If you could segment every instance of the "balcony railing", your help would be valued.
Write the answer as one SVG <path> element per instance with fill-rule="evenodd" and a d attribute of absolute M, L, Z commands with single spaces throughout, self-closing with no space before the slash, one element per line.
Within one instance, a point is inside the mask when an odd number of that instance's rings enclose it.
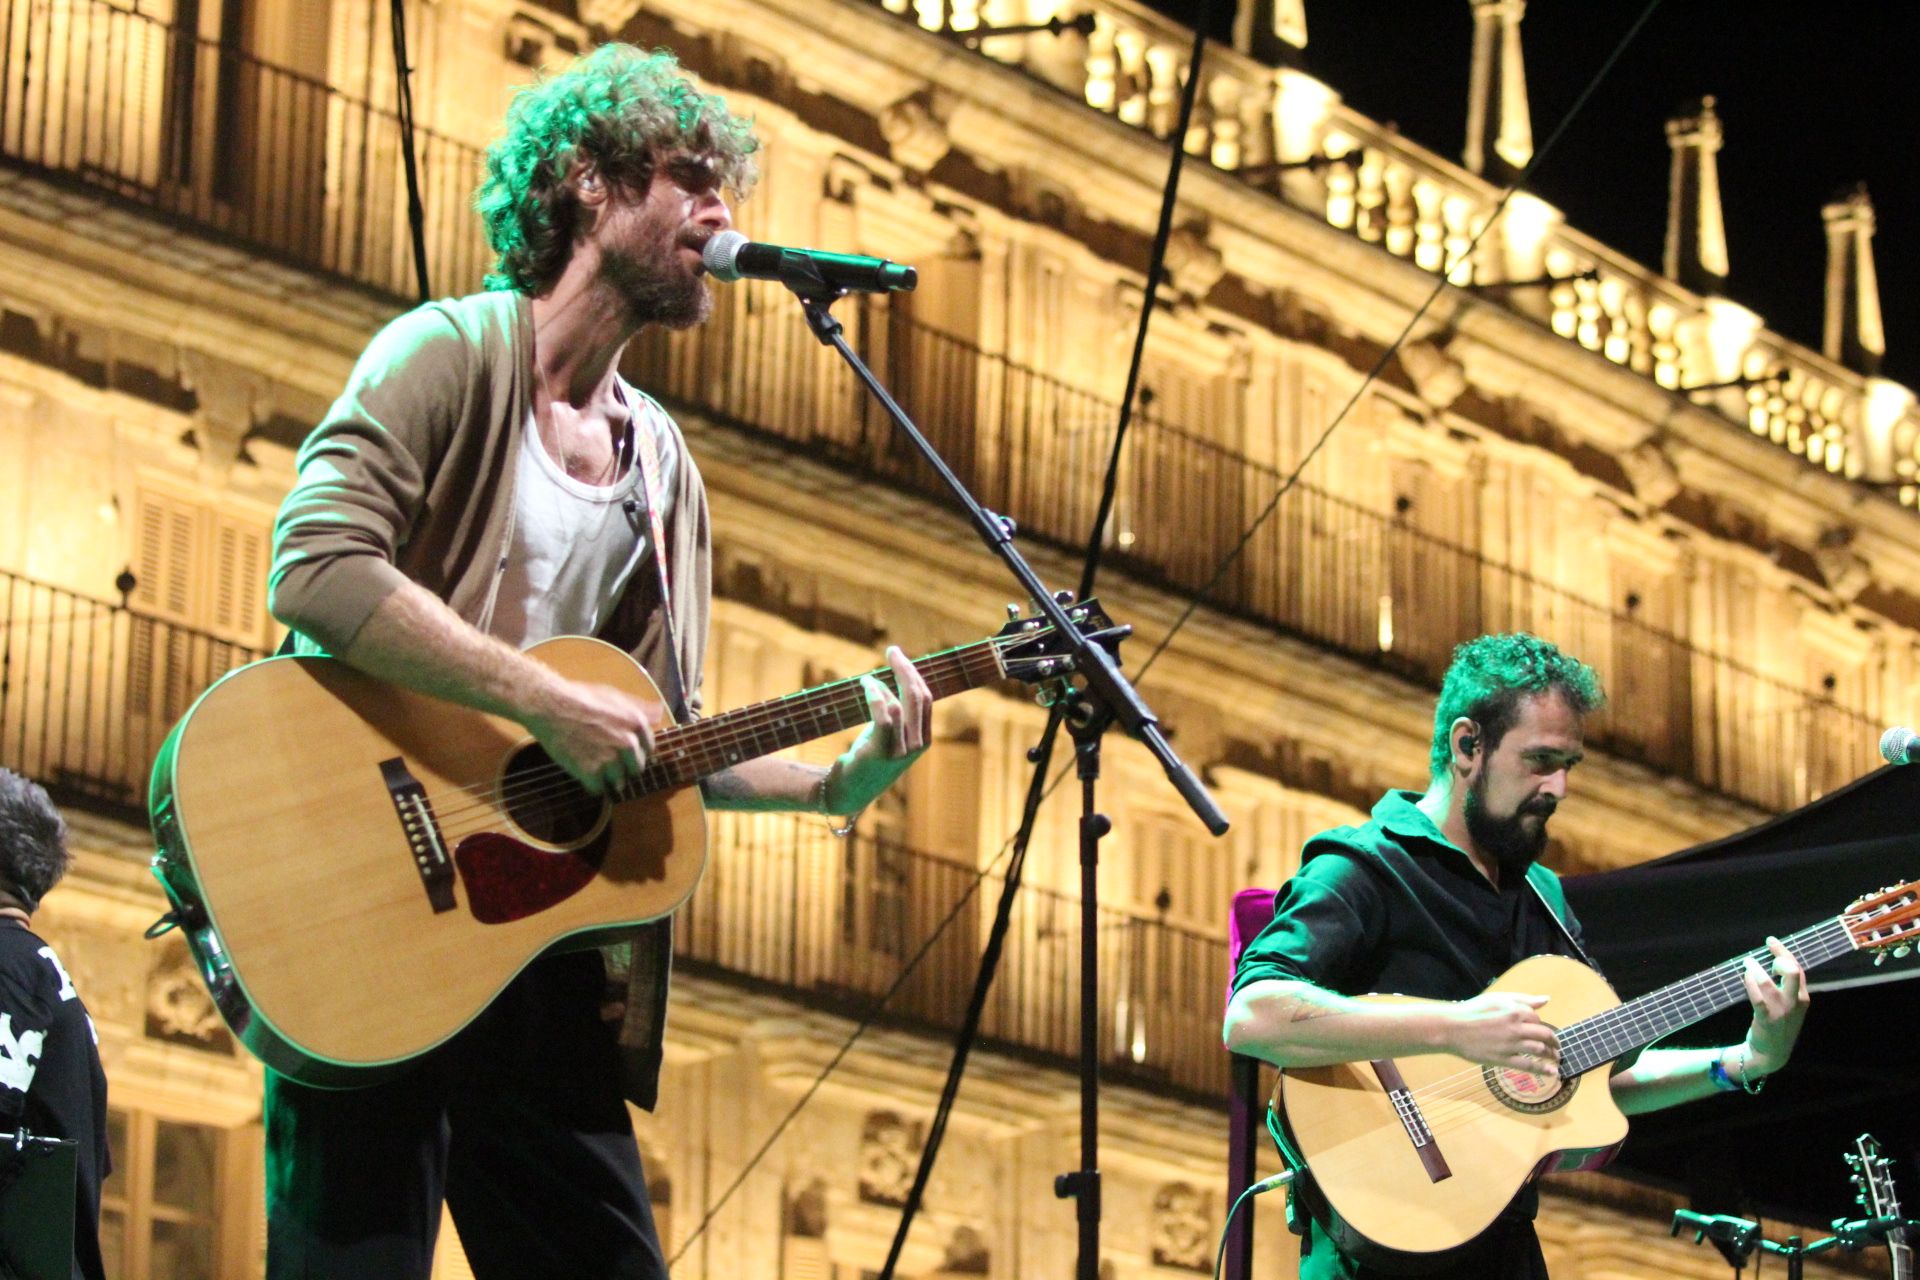
<path fill-rule="evenodd" d="M 198 630 L 138 614 L 129 608 L 0 572 L 0 764 L 53 785 L 66 796 L 86 799 L 114 810 L 133 812 L 144 808 L 149 770 L 165 734 L 207 686 L 227 671 L 261 655 L 259 651 Z"/>
<path fill-rule="evenodd" d="M 258 60 L 233 47 L 101 0 L 0 0 L 0 158 L 44 172 L 79 179 L 302 267 L 330 273 L 401 297 L 417 293 L 396 115 L 317 80 Z M 469 203 L 484 166 L 481 152 L 426 128 L 415 128 L 430 275 L 437 288 L 462 292 L 477 284 L 489 259 Z"/>
<path fill-rule="evenodd" d="M 679 957 L 784 987 L 857 1016 L 898 979 L 906 963 L 956 907 L 961 913 L 885 1008 L 885 1017 L 939 1030 L 958 1028 L 1003 881 L 990 874 L 974 893 L 975 869 L 858 832 L 847 840 L 834 839 L 819 819 L 796 815 L 714 814 L 707 871 L 700 888 L 675 919 Z M 1154 918 L 1102 908 L 1098 932 L 1101 976 L 1099 1041 L 1106 1064 L 1122 1075 L 1219 1098 L 1226 1088 L 1228 1062 L 1218 1037 L 1227 971 L 1224 940 Z M 986 1040 L 1067 1060 L 1078 1052 L 1079 899 L 1028 886 L 1016 901 L 1008 942 L 981 1028 Z"/>
<path fill-rule="evenodd" d="M 1861 375 L 1759 328 L 1759 316 L 1697 295 L 1566 225 L 1560 212 L 1522 192 L 1472 255 L 1467 248 L 1492 219 L 1501 189 L 1341 104 L 1334 90 L 1293 68 L 1275 68 L 1216 44 L 1209 47 L 1186 150 L 1396 257 L 1462 285 L 1561 278 L 1565 282 L 1490 295 L 1546 324 L 1557 334 L 1672 389 L 1767 377 L 1765 384 L 1732 390 L 1710 402 L 1729 418 L 1821 470 L 1878 483 L 1914 482 L 1920 467 L 1920 411 L 1909 389 Z M 1176 123 L 1193 31 L 1133 0 L 1076 0 L 1070 9 L 1093 13 L 1093 35 L 990 37 L 978 43 L 978 54 L 1010 66 L 1156 138 L 1168 138 Z M 974 0 L 867 0 L 930 31 L 1049 16 L 1061 6 L 1015 1 L 989 6 Z M 1906 483 L 1896 491 L 1906 506 L 1920 501 L 1920 487 Z"/>
<path fill-rule="evenodd" d="M 1481 633 L 1524 629 L 1551 638 L 1596 665 L 1610 690 L 1611 705 L 1588 729 L 1603 749 L 1768 809 L 1791 808 L 1873 767 L 1879 718 L 1784 675 L 1802 656 L 1789 652 L 1771 671 L 1699 648 L 1635 611 L 1622 611 L 1420 530 L 1410 519 L 1303 483 L 1290 492 L 1210 598 L 1213 604 L 1436 687 L 1456 644 Z M 983 503 L 1018 518 L 1024 534 L 1078 549 L 1092 524 L 1117 407 L 1108 400 L 910 320 L 876 302 L 842 303 L 851 338 Z M 832 354 L 820 346 L 778 286 L 742 283 L 725 291 L 707 325 L 681 333 L 646 332 L 629 351 L 627 373 L 652 390 L 702 413 L 783 440 L 835 463 L 938 499 L 944 492 Z M 1137 576 L 1187 593 L 1201 588 L 1279 487 L 1283 473 L 1146 412 L 1128 437 L 1110 542 L 1112 558 Z M 1683 594 L 1663 611 L 1684 618 L 1690 611 Z"/>
<path fill-rule="evenodd" d="M 1607 749 L 1771 810 L 1791 807 L 1869 768 L 1878 719 L 1843 680 L 1828 694 L 1787 645 L 1775 659 L 1736 660 L 1689 643 L 1686 601 L 1626 612 L 1422 531 L 1414 521 L 1305 484 L 1290 494 L 1212 597 L 1218 606 L 1434 685 L 1455 642 L 1486 630 L 1531 629 L 1595 661 L 1613 690 L 1613 708 L 1593 729 Z M 0 156 L 92 184 L 246 242 L 283 260 L 339 274 L 399 297 L 413 290 L 394 117 L 337 90 L 96 0 L 0 0 Z M 1113 403 L 890 312 L 847 305 L 860 343 L 977 494 L 1040 537 L 1075 548 L 1092 522 Z M 685 405 L 924 493 L 937 493 L 841 367 L 796 322 L 791 303 L 771 287 L 739 285 L 725 292 L 712 325 L 670 338 L 653 332 L 634 347 L 630 372 Z M 1855 377 L 1759 332 L 1729 367 L 1690 365 L 1686 344 L 1706 331 L 1688 298 L 1622 259 L 1604 265 L 1634 278 L 1632 291 L 1594 280 L 1565 283 L 1538 300 L 1543 322 L 1661 382 L 1776 369 L 1779 380 L 1719 394 L 1751 430 L 1851 475 L 1863 453 L 1856 428 L 1878 422 L 1878 465 L 1899 471 L 1911 414 L 1895 394 L 1870 413 Z M 1182 591 L 1198 590 L 1280 483 L 1274 468 L 1214 443 L 1193 424 L 1145 415 L 1129 442 L 1112 537 L 1115 556 L 1138 575 Z M 1460 213 L 1448 200 L 1491 200 L 1486 184 L 1331 106 L 1323 114 L 1380 153 L 1380 201 L 1361 161 L 1347 207 L 1335 172 L 1286 174 L 1312 183 L 1283 197 L 1322 201 L 1329 218 L 1431 270 L 1480 270 L 1448 249 Z M 984 47 L 1147 129 L 1163 129 L 1171 62 L 1148 53 L 1177 31 L 1123 0 L 1094 0 L 1115 62 L 1058 55 L 1071 41 L 995 40 Z M 1332 144 L 1321 120 L 1306 142 L 1294 137 L 1287 75 L 1216 50 L 1210 75 L 1263 78 L 1271 101 L 1209 88 L 1205 138 L 1188 142 L 1225 168 Z M 434 279 L 453 286 L 477 279 L 485 259 L 467 201 L 482 161 L 476 150 L 422 130 Z M 1554 232 L 1582 264 L 1605 252 L 1568 232 Z M 1393 220 L 1439 209 L 1440 237 Z M 1636 318 L 1624 329 L 1608 318 L 1622 306 Z M 1392 164 L 1426 166 L 1403 182 Z"/>

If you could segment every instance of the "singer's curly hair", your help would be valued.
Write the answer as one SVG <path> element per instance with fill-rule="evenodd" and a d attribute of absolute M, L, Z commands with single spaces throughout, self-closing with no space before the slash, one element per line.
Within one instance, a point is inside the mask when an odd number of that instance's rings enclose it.
<path fill-rule="evenodd" d="M 71 859 L 66 846 L 67 826 L 42 786 L 8 769 L 0 768 L 0 885 L 19 898 L 29 912 L 36 910 L 41 899 L 64 875 Z"/>
<path fill-rule="evenodd" d="M 1456 646 L 1437 701 L 1430 757 L 1430 773 L 1435 780 L 1446 776 L 1453 753 L 1448 731 L 1455 720 L 1463 716 L 1479 725 L 1480 750 L 1492 752 L 1517 719 L 1522 699 L 1551 690 L 1561 693 L 1575 712 L 1583 716 L 1604 706 L 1605 696 L 1597 673 L 1590 666 L 1565 653 L 1547 641 L 1526 633 L 1485 635 Z"/>
<path fill-rule="evenodd" d="M 591 163 L 603 179 L 637 196 L 646 193 L 656 161 L 679 151 L 710 158 L 722 186 L 743 197 L 757 177 L 753 156 L 759 146 L 750 121 L 730 112 L 721 97 L 703 93 L 668 50 L 647 52 L 628 44 L 612 43 L 597 48 L 563 72 L 518 90 L 508 111 L 504 135 L 487 151 L 487 172 L 473 199 L 498 260 L 485 285 L 539 295 L 555 282 L 570 259 L 581 211 L 570 177 L 578 160 Z"/>

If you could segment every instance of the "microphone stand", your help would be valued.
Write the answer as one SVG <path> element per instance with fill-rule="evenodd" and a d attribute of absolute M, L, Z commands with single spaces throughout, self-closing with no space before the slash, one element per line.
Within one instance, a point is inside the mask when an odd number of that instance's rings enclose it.
<path fill-rule="evenodd" d="M 809 327 L 823 344 L 834 348 L 961 505 L 981 540 L 1009 569 L 1025 593 L 1063 639 L 1072 669 L 1083 677 L 1082 687 L 1064 680 L 1062 698 L 1068 732 L 1073 741 L 1082 795 L 1079 841 L 1081 898 L 1080 1035 L 1081 1168 L 1055 1178 L 1056 1196 L 1076 1200 L 1078 1233 L 1077 1280 L 1098 1280 L 1101 1183 L 1097 1166 L 1099 1056 L 1097 872 L 1099 840 L 1111 830 L 1110 819 L 1096 810 L 1096 785 L 1100 772 L 1100 742 L 1107 728 L 1115 723 L 1149 750 L 1186 803 L 1215 837 L 1226 832 L 1229 821 L 1194 772 L 1172 752 L 1153 713 L 1105 647 L 1087 638 L 1067 609 L 1073 594 L 1050 592 L 1013 544 L 1015 522 L 982 506 L 848 343 L 830 308 L 846 291 L 821 281 L 803 282 L 783 280 L 800 302 Z"/>
<path fill-rule="evenodd" d="M 1733 1267 L 1740 1270 L 1754 1251 L 1786 1258 L 1787 1280 L 1803 1280 L 1805 1258 L 1839 1247 L 1852 1251 L 1886 1244 L 1889 1233 L 1917 1225 L 1914 1221 L 1895 1217 L 1872 1218 L 1849 1221 L 1837 1218 L 1831 1225 L 1834 1235 L 1807 1243 L 1797 1233 L 1781 1243 L 1761 1237 L 1759 1222 L 1722 1215 L 1709 1215 L 1675 1209 L 1669 1235 L 1678 1236 L 1684 1228 L 1693 1230 L 1695 1245 L 1709 1238 Z"/>

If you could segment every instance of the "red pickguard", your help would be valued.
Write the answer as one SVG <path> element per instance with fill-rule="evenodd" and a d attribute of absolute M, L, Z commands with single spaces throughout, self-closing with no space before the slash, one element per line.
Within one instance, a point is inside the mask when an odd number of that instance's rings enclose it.
<path fill-rule="evenodd" d="M 610 843 L 610 830 L 604 827 L 591 843 L 573 850 L 553 851 L 539 848 L 498 832 L 485 832 L 466 837 L 456 846 L 453 858 L 465 889 L 470 913 L 483 924 L 502 924 L 527 917 L 555 905 L 583 889 L 598 872 Z"/>

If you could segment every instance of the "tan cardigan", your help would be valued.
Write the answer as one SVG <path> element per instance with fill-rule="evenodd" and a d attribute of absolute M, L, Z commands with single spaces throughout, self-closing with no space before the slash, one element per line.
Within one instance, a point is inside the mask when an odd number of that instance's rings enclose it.
<path fill-rule="evenodd" d="M 341 653 L 386 596 L 408 578 L 429 589 L 468 622 L 485 630 L 503 570 L 518 453 L 531 402 L 533 338 L 529 300 L 517 292 L 493 292 L 424 305 L 395 319 L 367 346 L 342 394 L 299 451 L 297 481 L 277 514 L 269 589 L 270 612 L 295 633 L 295 651 Z M 676 424 L 672 429 L 679 452 L 665 542 L 687 704 L 697 714 L 710 614 L 711 534 L 704 484 Z M 651 1108 L 655 1097 L 671 952 L 670 930 L 664 921 L 607 953 L 611 977 L 628 982 L 628 1009 L 621 1035 L 626 1092 L 637 1104 Z M 599 634 L 634 655 L 671 697 L 667 637 L 653 572 L 641 568 Z"/>

